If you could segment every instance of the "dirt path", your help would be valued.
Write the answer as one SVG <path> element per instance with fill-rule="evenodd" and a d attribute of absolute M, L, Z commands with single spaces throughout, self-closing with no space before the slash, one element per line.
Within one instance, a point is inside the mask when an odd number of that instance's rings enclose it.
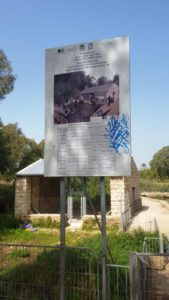
<path fill-rule="evenodd" d="M 169 205 L 166 201 L 158 200 L 153 199 L 145 197 L 142 197 L 142 206 L 143 206 L 142 210 L 137 213 L 133 219 L 132 223 L 130 226 L 129 230 L 131 230 L 135 229 L 141 226 L 144 230 L 153 231 L 156 229 L 158 229 L 160 233 L 166 234 L 168 238 L 169 236 Z"/>

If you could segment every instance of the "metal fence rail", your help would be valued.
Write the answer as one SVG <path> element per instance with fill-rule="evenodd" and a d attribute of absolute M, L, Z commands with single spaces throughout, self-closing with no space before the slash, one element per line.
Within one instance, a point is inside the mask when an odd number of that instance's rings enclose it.
<path fill-rule="evenodd" d="M 163 253 L 164 251 L 164 242 L 163 238 L 157 237 L 158 238 L 152 237 L 146 237 L 144 238 L 143 247 L 143 253 Z"/>
<path fill-rule="evenodd" d="M 0 299 L 3 300 L 31 300 L 58 300 L 60 296 L 60 246 L 41 246 L 0 244 Z M 66 246 L 65 251 L 66 260 L 65 267 L 65 300 L 99 300 L 99 268 L 98 259 L 94 252 L 90 249 L 84 248 L 67 248 Z"/>
<path fill-rule="evenodd" d="M 130 291 L 129 284 L 130 286 L 129 279 L 129 266 L 119 265 L 111 264 L 107 264 L 108 274 L 108 299 L 111 300 L 129 300 L 130 298 Z"/>

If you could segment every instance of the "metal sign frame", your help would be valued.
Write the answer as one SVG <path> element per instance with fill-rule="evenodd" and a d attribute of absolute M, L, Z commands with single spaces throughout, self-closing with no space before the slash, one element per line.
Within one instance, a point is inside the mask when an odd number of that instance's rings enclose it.
<path fill-rule="evenodd" d="M 83 176 L 130 176 L 130 170 L 131 161 L 130 152 L 130 91 L 129 56 L 129 41 L 128 37 L 120 37 L 111 39 L 56 48 L 46 50 L 46 105 L 45 112 L 46 116 L 45 121 L 45 176 L 64 177 Z"/>

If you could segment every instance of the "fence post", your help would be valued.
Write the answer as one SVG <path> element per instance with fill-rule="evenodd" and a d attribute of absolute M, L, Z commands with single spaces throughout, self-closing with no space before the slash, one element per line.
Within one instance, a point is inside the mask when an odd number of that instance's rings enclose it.
<path fill-rule="evenodd" d="M 130 254 L 130 300 L 139 300 L 138 295 L 138 271 L 137 258 L 137 254 L 133 252 L 131 253 Z"/>
<path fill-rule="evenodd" d="M 160 233 L 160 240 L 159 238 L 160 246 L 159 248 L 161 249 L 159 249 L 160 251 L 160 253 L 164 253 L 164 245 L 162 236 Z"/>

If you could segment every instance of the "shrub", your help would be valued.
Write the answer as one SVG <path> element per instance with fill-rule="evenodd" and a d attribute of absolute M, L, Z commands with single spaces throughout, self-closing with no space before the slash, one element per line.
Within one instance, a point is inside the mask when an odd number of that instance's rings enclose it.
<path fill-rule="evenodd" d="M 98 226 L 95 216 L 89 215 L 87 215 L 83 217 L 83 229 L 97 229 L 98 227 Z M 106 219 L 107 228 L 111 229 L 115 229 L 117 230 L 119 228 L 120 220 L 119 218 L 114 218 L 110 216 L 107 216 Z M 100 225 L 101 223 L 101 217 L 100 215 L 96 217 L 98 218 Z"/>
<path fill-rule="evenodd" d="M 18 258 L 26 258 L 30 256 L 30 252 L 26 249 L 18 249 L 14 250 L 11 254 L 11 256 L 13 259 Z"/>
<path fill-rule="evenodd" d="M 84 217 L 83 218 L 83 229 L 95 229 L 93 228 L 97 229 L 96 228 L 98 229 L 98 225 L 96 220 L 94 216 L 86 216 Z"/>
<path fill-rule="evenodd" d="M 142 229 L 138 229 L 131 232 L 121 232 L 113 231 L 115 232 L 109 231 L 107 233 L 107 241 L 111 255 L 113 258 L 113 263 L 120 264 L 128 265 L 129 263 L 129 253 L 132 251 L 138 252 L 142 252 L 144 238 L 147 237 L 158 237 L 157 233 L 152 233 L 143 231 Z M 89 236 L 80 240 L 78 246 L 83 247 L 85 247 L 93 249 L 97 254 L 100 258 L 102 251 L 102 244 L 101 235 L 102 234 L 98 233 L 97 234 Z"/>
<path fill-rule="evenodd" d="M 147 179 L 140 179 L 140 187 L 141 191 L 148 192 L 169 192 L 169 181 L 158 181 Z"/>
<path fill-rule="evenodd" d="M 44 217 L 28 218 L 29 222 L 35 227 L 48 228 L 60 228 L 60 216 L 53 218 L 50 216 L 46 217 L 46 218 Z M 68 219 L 66 216 L 65 219 L 66 227 L 68 224 Z"/>
<path fill-rule="evenodd" d="M 14 189 L 14 183 L 0 183 L 0 209 L 1 213 L 4 213 L 15 210 L 14 209 L 14 200 L 15 196 Z"/>
<path fill-rule="evenodd" d="M 2 214 L 4 215 L 0 215 L 0 230 L 11 229 L 19 228 L 19 226 L 21 222 L 18 218 L 17 220 L 13 214 Z"/>

